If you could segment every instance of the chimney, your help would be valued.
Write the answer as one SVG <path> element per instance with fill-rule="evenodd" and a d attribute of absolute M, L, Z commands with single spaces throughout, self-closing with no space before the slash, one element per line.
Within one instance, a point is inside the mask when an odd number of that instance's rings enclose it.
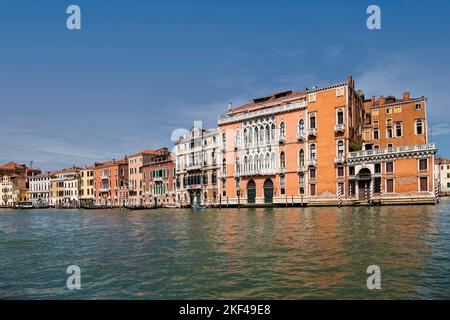
<path fill-rule="evenodd" d="M 115 163 L 115 159 L 113 157 L 112 162 Z"/>
<path fill-rule="evenodd" d="M 384 96 L 380 95 L 382 96 L 380 96 L 378 102 L 379 100 L 379 105 L 384 105 L 385 104 L 385 100 Z"/>
<path fill-rule="evenodd" d="M 406 91 L 403 93 L 403 100 L 409 100 L 410 98 L 410 92 Z"/>
<path fill-rule="evenodd" d="M 375 96 L 371 96 L 371 104 L 372 106 L 375 105 Z"/>

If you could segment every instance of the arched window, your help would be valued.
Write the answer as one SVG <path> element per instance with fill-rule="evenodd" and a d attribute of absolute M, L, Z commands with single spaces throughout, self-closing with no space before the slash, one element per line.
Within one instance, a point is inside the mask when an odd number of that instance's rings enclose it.
<path fill-rule="evenodd" d="M 227 160 L 223 159 L 222 164 L 222 172 L 225 176 L 226 174 L 226 161 Z"/>
<path fill-rule="evenodd" d="M 275 140 L 275 124 L 272 124 L 271 129 L 271 139 L 274 140 Z"/>
<path fill-rule="evenodd" d="M 304 151 L 302 148 L 299 152 L 299 166 L 304 166 L 305 164 Z"/>
<path fill-rule="evenodd" d="M 402 126 L 400 122 L 397 122 L 395 125 L 396 136 L 399 137 L 403 136 L 402 135 Z"/>
<path fill-rule="evenodd" d="M 260 169 L 260 163 L 259 156 L 257 155 L 255 155 L 255 168 L 256 170 Z"/>
<path fill-rule="evenodd" d="M 310 123 L 309 128 L 313 129 L 316 128 L 316 117 L 313 115 L 311 115 L 309 119 L 311 121 L 309 121 Z"/>
<path fill-rule="evenodd" d="M 253 157 L 251 154 L 249 157 L 249 170 L 253 170 L 254 168 Z"/>
<path fill-rule="evenodd" d="M 338 154 L 339 156 L 343 156 L 344 152 L 344 142 L 341 140 L 339 140 L 338 143 Z"/>
<path fill-rule="evenodd" d="M 316 148 L 315 144 L 312 144 L 310 147 L 310 159 L 316 159 Z"/>
<path fill-rule="evenodd" d="M 240 172 L 240 158 L 238 157 L 236 158 L 235 167 L 235 172 Z"/>
<path fill-rule="evenodd" d="M 240 136 L 240 132 L 239 128 L 236 132 L 235 142 L 237 146 L 240 146 L 241 137 Z"/>
<path fill-rule="evenodd" d="M 223 133 L 222 136 L 222 143 L 225 148 L 226 145 L 226 133 Z"/>
<path fill-rule="evenodd" d="M 250 143 L 250 145 L 253 141 L 253 129 L 251 128 L 250 127 L 249 132 L 248 136 L 249 134 L 248 143 Z"/>
<path fill-rule="evenodd" d="M 266 132 L 266 141 L 269 142 L 270 140 L 270 129 L 269 125 L 266 125 L 266 130 L 265 128 Z"/>
<path fill-rule="evenodd" d="M 246 155 L 244 158 L 244 170 L 249 170 L 248 158 Z"/>
<path fill-rule="evenodd" d="M 265 159 L 265 167 L 267 170 L 270 166 L 270 155 L 271 154 L 267 153 Z"/>
<path fill-rule="evenodd" d="M 416 121 L 416 134 L 419 135 L 423 134 L 423 123 L 421 119 L 420 119 Z"/>
<path fill-rule="evenodd" d="M 247 144 L 248 142 L 248 133 L 246 127 L 244 130 L 244 144 Z"/>
<path fill-rule="evenodd" d="M 283 122 L 281 122 L 280 127 L 280 138 L 283 138 L 284 140 L 286 131 L 285 128 L 285 123 Z"/>
<path fill-rule="evenodd" d="M 281 168 L 285 168 L 286 167 L 285 154 L 283 150 L 280 155 L 280 166 Z"/>
<path fill-rule="evenodd" d="M 261 126 L 259 131 L 260 135 L 259 140 L 261 143 L 264 141 L 264 128 L 265 127 Z"/>
<path fill-rule="evenodd" d="M 276 156 L 274 152 L 271 155 L 271 159 L 270 166 L 272 169 L 276 168 Z"/>
<path fill-rule="evenodd" d="M 302 119 L 300 119 L 298 127 L 298 132 L 300 133 L 304 132 L 305 127 L 304 126 L 304 120 Z"/>
<path fill-rule="evenodd" d="M 254 140 L 256 144 L 258 144 L 259 136 L 259 132 L 258 127 L 255 127 L 254 136 Z"/>

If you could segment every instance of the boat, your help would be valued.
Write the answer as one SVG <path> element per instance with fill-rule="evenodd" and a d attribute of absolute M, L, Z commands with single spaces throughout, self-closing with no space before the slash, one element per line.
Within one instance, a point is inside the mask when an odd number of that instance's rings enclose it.
<path fill-rule="evenodd" d="M 205 205 L 192 205 L 192 209 L 197 210 L 201 210 L 206 209 L 209 207 Z"/>
<path fill-rule="evenodd" d="M 15 207 L 18 209 L 32 209 L 33 207 L 32 203 L 27 201 L 21 201 L 23 202 L 19 202 L 19 204 Z"/>

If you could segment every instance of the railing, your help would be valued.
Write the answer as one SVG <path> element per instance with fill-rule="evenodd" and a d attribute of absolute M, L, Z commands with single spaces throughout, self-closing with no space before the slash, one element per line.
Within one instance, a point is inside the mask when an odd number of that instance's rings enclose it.
<path fill-rule="evenodd" d="M 279 140 L 279 143 L 285 143 L 286 138 L 284 137 L 286 136 L 280 136 L 278 140 Z"/>
<path fill-rule="evenodd" d="M 219 119 L 218 123 L 219 125 L 228 123 L 233 122 L 238 122 L 257 117 L 260 117 L 274 114 L 275 113 L 279 113 L 298 109 L 306 106 L 306 100 L 302 100 L 301 102 L 294 103 L 277 106 L 260 110 L 257 110 L 246 113 L 229 116 L 226 115 Z"/>
<path fill-rule="evenodd" d="M 273 146 L 277 144 L 279 140 L 274 139 L 270 139 L 270 140 L 261 140 L 244 143 L 244 148 L 260 147 L 273 145 L 271 146 Z"/>
<path fill-rule="evenodd" d="M 107 192 L 111 190 L 111 188 L 109 187 L 100 187 L 99 190 L 101 192 Z"/>
<path fill-rule="evenodd" d="M 108 179 L 109 177 L 107 174 L 102 172 L 100 176 L 101 179 Z"/>
<path fill-rule="evenodd" d="M 201 164 L 190 164 L 186 166 L 186 170 L 189 171 L 196 170 L 200 170 L 202 166 Z"/>
<path fill-rule="evenodd" d="M 305 140 L 306 136 L 306 134 L 304 130 L 300 131 L 297 134 L 297 140 L 301 140 L 299 141 Z"/>
<path fill-rule="evenodd" d="M 277 170 L 272 168 L 265 168 L 263 169 L 257 169 L 245 170 L 241 171 L 240 176 L 249 176 L 266 175 L 275 175 L 277 172 Z"/>
<path fill-rule="evenodd" d="M 335 132 L 342 132 L 346 129 L 345 128 L 344 124 L 336 124 L 334 128 Z"/>
<path fill-rule="evenodd" d="M 437 150 L 434 143 L 427 143 L 429 144 L 416 145 L 406 146 L 402 146 L 395 148 L 378 149 L 358 151 L 354 152 L 350 152 L 348 157 L 349 159 L 354 158 L 373 156 L 386 155 L 392 155 L 406 153 L 410 152 L 431 151 Z"/>
<path fill-rule="evenodd" d="M 314 158 L 310 158 L 308 162 L 309 166 L 317 166 L 317 160 Z"/>
<path fill-rule="evenodd" d="M 338 164 L 343 164 L 345 161 L 345 159 L 343 155 L 338 155 L 335 159 L 335 163 Z"/>
<path fill-rule="evenodd" d="M 161 182 L 165 180 L 167 178 L 161 177 L 157 177 L 153 178 L 153 181 L 156 182 Z"/>
<path fill-rule="evenodd" d="M 234 177 L 237 178 L 240 176 L 240 172 L 235 171 L 234 173 Z"/>
<path fill-rule="evenodd" d="M 286 168 L 284 167 L 279 167 L 278 169 L 278 173 L 281 174 L 285 174 L 286 172 Z"/>
<path fill-rule="evenodd" d="M 316 136 L 317 134 L 317 129 L 315 128 L 309 128 L 308 131 L 308 135 L 311 136 Z"/>
<path fill-rule="evenodd" d="M 298 166 L 297 168 L 297 172 L 300 173 L 302 173 L 306 171 L 306 166 L 302 165 L 303 166 Z"/>

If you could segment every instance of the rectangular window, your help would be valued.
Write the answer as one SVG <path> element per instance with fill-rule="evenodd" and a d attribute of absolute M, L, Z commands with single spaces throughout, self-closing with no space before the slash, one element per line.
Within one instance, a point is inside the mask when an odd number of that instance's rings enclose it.
<path fill-rule="evenodd" d="M 394 113 L 401 113 L 402 111 L 402 107 L 400 106 L 395 106 L 394 109 Z"/>
<path fill-rule="evenodd" d="M 354 166 L 350 166 L 349 169 L 349 174 L 350 176 L 354 176 L 355 174 L 355 167 Z"/>
<path fill-rule="evenodd" d="M 316 95 L 314 92 L 312 95 L 311 93 L 308 97 L 308 102 L 315 102 L 316 100 Z"/>
<path fill-rule="evenodd" d="M 394 180 L 392 179 L 386 179 L 386 193 L 393 193 L 394 191 Z"/>
<path fill-rule="evenodd" d="M 378 174 L 382 173 L 381 172 L 381 163 L 376 163 L 374 166 L 374 172 Z"/>
<path fill-rule="evenodd" d="M 392 112 L 391 108 L 386 108 L 386 114 L 391 114 Z"/>
<path fill-rule="evenodd" d="M 386 131 L 386 136 L 387 138 L 391 138 L 393 137 L 393 133 L 392 128 L 388 128 Z"/>
<path fill-rule="evenodd" d="M 386 173 L 393 173 L 394 171 L 394 166 L 393 162 L 386 162 Z"/>
<path fill-rule="evenodd" d="M 344 167 L 338 167 L 337 169 L 337 173 L 338 177 L 343 177 L 344 175 Z"/>
<path fill-rule="evenodd" d="M 373 127 L 375 128 L 379 128 L 379 122 L 380 121 L 376 120 L 374 121 L 373 122 Z"/>
<path fill-rule="evenodd" d="M 415 106 L 416 111 L 417 110 L 420 110 L 422 107 L 421 103 L 417 103 Z"/>
<path fill-rule="evenodd" d="M 426 171 L 427 169 L 428 160 L 426 159 L 419 159 L 419 170 L 422 171 Z"/>
<path fill-rule="evenodd" d="M 447 188 L 450 188 L 450 183 L 447 183 Z"/>
<path fill-rule="evenodd" d="M 343 112 L 341 111 L 340 110 L 337 114 L 337 124 L 343 124 L 344 122 Z"/>
<path fill-rule="evenodd" d="M 379 194 L 381 191 L 381 177 L 375 177 L 374 180 L 374 193 L 375 193 Z"/>
<path fill-rule="evenodd" d="M 387 148 L 391 150 L 393 148 L 393 144 L 389 143 L 388 145 L 387 143 Z"/>
<path fill-rule="evenodd" d="M 311 196 L 315 196 L 316 194 L 316 185 L 314 184 L 310 184 L 310 194 Z"/>
<path fill-rule="evenodd" d="M 316 177 L 316 173 L 315 169 L 310 169 L 310 179 L 315 179 Z"/>
<path fill-rule="evenodd" d="M 336 97 L 343 96 L 344 94 L 344 88 L 337 88 L 336 91 Z"/>
<path fill-rule="evenodd" d="M 374 140 L 378 140 L 379 138 L 379 131 L 378 130 L 374 130 L 373 135 Z"/>
<path fill-rule="evenodd" d="M 428 191 L 428 181 L 427 177 L 420 177 L 420 191 Z"/>

